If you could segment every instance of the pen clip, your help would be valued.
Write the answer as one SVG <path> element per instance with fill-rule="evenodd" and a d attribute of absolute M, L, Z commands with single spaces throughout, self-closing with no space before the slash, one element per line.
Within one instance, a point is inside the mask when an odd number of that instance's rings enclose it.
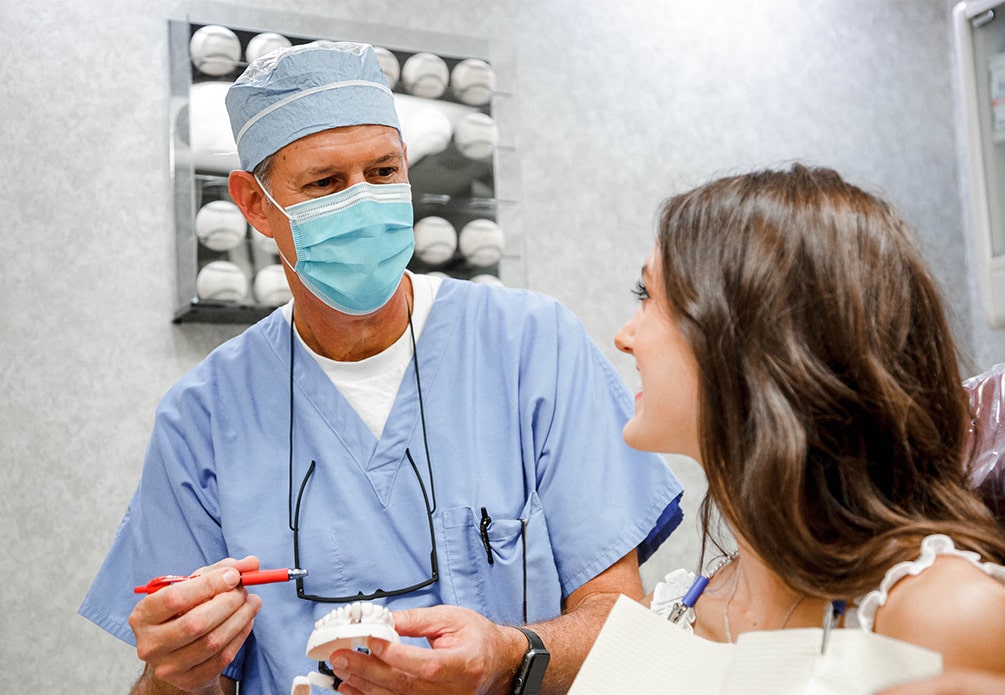
<path fill-rule="evenodd" d="M 820 655 L 825 655 L 830 638 L 830 634 L 838 620 L 844 613 L 846 609 L 846 601 L 842 600 L 832 600 L 826 607 L 823 620 L 823 631 Z"/>
<path fill-rule="evenodd" d="M 150 580 L 147 584 L 134 587 L 134 593 L 142 593 L 151 594 L 172 584 L 187 580 L 192 576 L 176 575 L 163 575 Z"/>
<path fill-rule="evenodd" d="M 488 535 L 488 528 L 492 521 L 487 511 L 486 507 L 482 506 L 481 509 L 480 534 L 483 545 L 487 555 L 487 561 L 490 565 L 494 564 L 494 561 Z"/>

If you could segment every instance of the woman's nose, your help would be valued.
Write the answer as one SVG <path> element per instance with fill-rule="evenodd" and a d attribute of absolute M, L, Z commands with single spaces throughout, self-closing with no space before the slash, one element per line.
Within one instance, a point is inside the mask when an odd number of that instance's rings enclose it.
<path fill-rule="evenodd" d="M 632 354 L 632 346 L 633 330 L 632 326 L 634 317 L 621 327 L 615 336 L 614 341 L 618 350 L 628 354 Z"/>

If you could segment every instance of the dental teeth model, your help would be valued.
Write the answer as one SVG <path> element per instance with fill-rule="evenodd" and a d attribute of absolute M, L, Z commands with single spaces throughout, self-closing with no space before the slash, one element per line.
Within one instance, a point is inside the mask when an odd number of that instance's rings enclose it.
<path fill-rule="evenodd" d="M 400 642 L 400 638 L 394 628 L 393 616 L 387 607 L 365 602 L 354 602 L 346 606 L 335 609 L 317 621 L 307 644 L 306 654 L 309 658 L 320 661 L 326 660 L 331 653 L 337 649 L 355 649 L 359 647 L 369 648 L 369 637 L 376 637 L 391 642 Z"/>
<path fill-rule="evenodd" d="M 373 637 L 396 643 L 401 640 L 394 628 L 393 615 L 386 607 L 366 602 L 354 602 L 345 606 L 334 609 L 316 622 L 307 643 L 306 654 L 310 659 L 323 662 L 337 649 L 369 650 L 369 640 Z M 291 695 L 310 695 L 312 685 L 331 690 L 334 681 L 331 676 L 312 671 L 308 676 L 297 676 L 293 682 Z"/>

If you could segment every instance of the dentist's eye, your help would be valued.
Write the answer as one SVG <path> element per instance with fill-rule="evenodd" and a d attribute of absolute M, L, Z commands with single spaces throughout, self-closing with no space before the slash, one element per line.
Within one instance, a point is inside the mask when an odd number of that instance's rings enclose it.
<path fill-rule="evenodd" d="M 632 290 L 632 294 L 640 301 L 644 301 L 650 298 L 647 290 L 641 279 L 635 282 L 636 283 Z"/>

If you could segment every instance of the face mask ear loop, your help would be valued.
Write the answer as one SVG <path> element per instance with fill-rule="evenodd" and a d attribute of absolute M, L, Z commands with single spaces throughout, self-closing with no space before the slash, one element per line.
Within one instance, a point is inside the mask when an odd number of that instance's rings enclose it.
<path fill-rule="evenodd" d="M 267 199 L 285 216 L 290 220 L 293 219 L 286 211 L 273 197 L 265 186 L 256 174 L 252 174 Z"/>
<path fill-rule="evenodd" d="M 288 214 L 284 208 L 278 204 L 261 181 L 256 174 L 253 174 L 254 178 L 269 201 L 288 219 L 292 221 L 292 217 Z M 283 262 L 292 270 L 296 272 L 295 266 L 288 261 L 281 251 L 277 248 L 278 254 Z"/>
<path fill-rule="evenodd" d="M 292 264 L 288 261 L 284 255 L 281 250 L 280 251 L 277 246 L 276 250 L 278 254 L 281 259 L 293 272 L 297 272 L 294 264 Z"/>

